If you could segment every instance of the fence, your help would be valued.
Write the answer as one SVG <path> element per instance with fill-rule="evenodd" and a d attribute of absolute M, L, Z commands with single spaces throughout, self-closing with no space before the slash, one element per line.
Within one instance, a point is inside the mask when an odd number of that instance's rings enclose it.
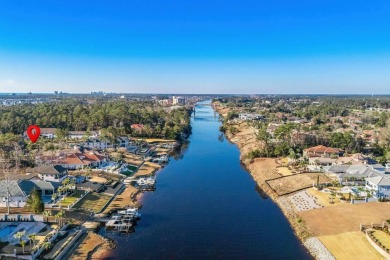
<path fill-rule="evenodd" d="M 14 221 L 21 222 L 43 222 L 43 215 L 25 214 L 0 214 L 0 221 L 5 222 L 10 222 Z"/>

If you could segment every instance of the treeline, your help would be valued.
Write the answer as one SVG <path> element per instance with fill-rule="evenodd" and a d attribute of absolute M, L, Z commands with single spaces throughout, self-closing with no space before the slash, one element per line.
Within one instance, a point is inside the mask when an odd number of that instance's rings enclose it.
<path fill-rule="evenodd" d="M 175 139 L 179 139 L 182 133 L 189 135 L 191 132 L 190 119 L 191 109 L 183 108 L 176 109 L 172 111 L 168 111 L 157 105 L 153 102 L 145 101 L 98 101 L 92 104 L 83 101 L 73 100 L 62 100 L 64 101 L 32 105 L 18 105 L 6 107 L 0 107 L 0 133 L 7 133 L 22 134 L 30 124 L 36 124 L 42 128 L 51 127 L 58 128 L 70 131 L 75 130 L 79 131 L 109 129 L 121 134 L 131 134 L 144 135 L 148 137 L 155 137 Z M 142 133 L 134 133 L 131 128 L 131 124 L 143 124 L 145 127 Z"/>

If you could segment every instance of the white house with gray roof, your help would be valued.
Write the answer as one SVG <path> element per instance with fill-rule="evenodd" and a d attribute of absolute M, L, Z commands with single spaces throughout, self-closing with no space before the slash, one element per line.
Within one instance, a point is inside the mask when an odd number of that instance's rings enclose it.
<path fill-rule="evenodd" d="M 350 185 L 365 184 L 365 179 L 370 177 L 381 176 L 385 174 L 385 169 L 380 167 L 376 165 L 336 165 L 328 167 L 324 167 L 326 173 L 334 174 L 338 179 L 340 183 L 346 185 Z"/>
<path fill-rule="evenodd" d="M 64 179 L 68 177 L 68 173 L 67 169 L 60 165 L 53 165 L 55 166 L 47 165 L 43 165 L 45 166 L 41 166 L 33 168 L 28 168 L 25 173 L 37 173 L 39 178 L 44 181 L 55 182 L 61 183 Z"/>
<path fill-rule="evenodd" d="M 15 180 L 5 181 L 7 180 L 3 180 L 1 181 L 0 182 L 0 206 L 5 207 L 7 207 L 7 201 L 9 201 L 10 205 L 10 207 L 23 207 L 25 204 L 27 197 L 27 196 L 26 192 L 22 190 L 22 189 L 19 185 L 19 181 Z"/>
<path fill-rule="evenodd" d="M 28 197 L 35 188 L 43 199 L 45 201 L 50 198 L 55 191 L 56 191 L 60 184 L 55 182 L 50 182 L 39 180 L 12 180 L 8 181 L 2 180 L 0 183 L 0 207 L 7 207 L 7 200 L 9 195 L 10 207 L 24 207 Z"/>
<path fill-rule="evenodd" d="M 381 175 L 380 175 L 372 177 L 366 178 L 366 189 L 371 190 L 373 194 L 373 196 L 377 198 L 381 198 L 390 197 L 390 180 L 389 176 Z"/>

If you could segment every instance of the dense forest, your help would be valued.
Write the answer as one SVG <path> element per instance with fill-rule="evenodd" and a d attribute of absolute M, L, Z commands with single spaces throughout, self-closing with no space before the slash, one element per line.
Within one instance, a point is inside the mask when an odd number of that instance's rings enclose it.
<path fill-rule="evenodd" d="M 250 122 L 257 131 L 257 138 L 264 145 L 248 153 L 249 158 L 262 157 L 296 156 L 302 155 L 303 149 L 319 144 L 342 149 L 345 153 L 370 152 L 379 162 L 384 163 L 390 160 L 390 114 L 387 110 L 390 106 L 390 97 L 367 97 L 358 96 L 354 97 L 336 96 L 317 97 L 295 96 L 278 96 L 270 97 L 258 96 L 256 97 L 233 97 L 214 99 L 230 109 L 227 115 L 223 118 L 222 131 L 234 134 L 238 131 L 230 121 L 238 117 L 239 113 L 247 112 L 261 114 L 265 119 L 258 122 Z M 368 146 L 362 138 L 364 130 L 373 130 L 379 132 L 379 138 Z M 349 120 L 359 122 L 352 131 Z M 270 122 L 276 125 L 271 135 L 269 127 Z M 301 120 L 302 123 L 294 123 L 295 120 Z"/>
<path fill-rule="evenodd" d="M 9 133 L 20 134 L 24 132 L 30 124 L 36 124 L 42 128 L 49 127 L 59 128 L 65 130 L 105 130 L 117 134 L 129 134 L 146 137 L 157 137 L 175 139 L 180 139 L 182 134 L 189 135 L 191 132 L 190 119 L 191 109 L 185 108 L 180 108 L 170 111 L 161 107 L 150 101 L 97 101 L 91 104 L 83 101 L 69 99 L 56 102 L 46 103 L 34 105 L 27 104 L 4 107 L 0 107 L 0 133 Z M 131 124 L 143 124 L 145 129 L 141 132 L 132 132 Z"/>

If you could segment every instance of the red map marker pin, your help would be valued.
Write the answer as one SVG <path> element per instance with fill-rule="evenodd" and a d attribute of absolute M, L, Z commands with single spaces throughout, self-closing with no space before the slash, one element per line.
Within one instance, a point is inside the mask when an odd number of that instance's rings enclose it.
<path fill-rule="evenodd" d="M 37 141 L 40 136 L 40 128 L 38 126 L 34 125 L 30 125 L 27 129 L 27 134 L 30 140 L 34 143 Z"/>

